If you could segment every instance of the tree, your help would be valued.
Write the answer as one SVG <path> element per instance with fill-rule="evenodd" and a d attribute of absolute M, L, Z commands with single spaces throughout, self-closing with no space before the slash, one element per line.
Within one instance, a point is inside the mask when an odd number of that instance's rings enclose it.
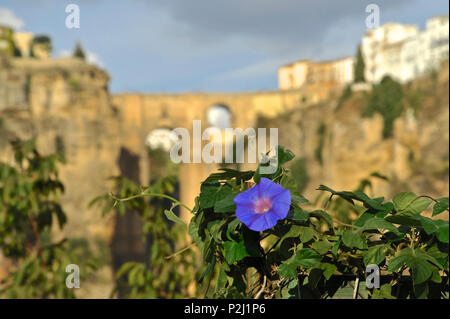
<path fill-rule="evenodd" d="M 37 35 L 33 38 L 32 43 L 31 57 L 36 57 L 36 47 L 40 47 L 40 49 L 46 51 L 46 55 L 50 55 L 50 54 L 52 50 L 52 44 L 51 39 L 49 36 L 45 35 Z"/>
<path fill-rule="evenodd" d="M 361 82 L 365 82 L 364 72 L 365 70 L 365 65 L 361 49 L 361 45 L 359 45 L 358 48 L 357 53 L 355 66 L 354 71 L 354 82 L 357 83 Z"/>
<path fill-rule="evenodd" d="M 79 58 L 83 60 L 87 59 L 86 58 L 86 56 L 82 47 L 80 43 L 81 42 L 77 42 L 73 55 L 73 57 Z"/>
<path fill-rule="evenodd" d="M 364 116 L 371 117 L 374 113 L 378 113 L 383 116 L 384 125 L 383 130 L 383 137 L 386 138 L 391 137 L 393 133 L 393 125 L 396 118 L 400 117 L 404 110 L 403 99 L 404 94 L 401 84 L 389 76 L 385 76 L 379 84 L 374 85 L 371 93 L 367 97 L 365 107 L 362 114 Z"/>

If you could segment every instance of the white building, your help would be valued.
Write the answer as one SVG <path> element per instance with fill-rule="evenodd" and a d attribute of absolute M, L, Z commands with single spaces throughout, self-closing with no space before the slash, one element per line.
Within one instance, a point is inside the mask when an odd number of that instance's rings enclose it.
<path fill-rule="evenodd" d="M 362 52 L 365 64 L 365 78 L 367 82 L 379 82 L 384 76 L 388 75 L 402 82 L 408 81 L 416 77 L 424 74 L 434 68 L 439 67 L 440 63 L 449 57 L 449 16 L 437 16 L 427 20 L 426 29 L 420 33 L 418 27 L 413 25 L 404 25 L 396 23 L 388 23 L 376 29 L 368 31 L 363 38 L 362 43 Z"/>
<path fill-rule="evenodd" d="M 365 80 L 368 82 L 378 82 L 386 75 L 390 75 L 396 77 L 398 74 L 401 62 L 402 43 L 407 39 L 416 37 L 418 33 L 418 27 L 414 25 L 404 25 L 397 23 L 388 23 L 380 27 L 366 32 L 362 40 L 361 48 L 365 66 Z"/>
<path fill-rule="evenodd" d="M 405 41 L 402 51 L 402 72 L 400 75 L 402 81 L 407 81 L 424 74 L 433 69 L 438 68 L 441 62 L 449 58 L 449 16 L 438 16 L 427 20 L 426 29 L 415 37 L 412 38 Z"/>
<path fill-rule="evenodd" d="M 288 89 L 300 88 L 306 85 L 344 85 L 353 82 L 354 72 L 354 57 L 345 57 L 339 59 L 319 62 L 307 60 L 298 61 L 284 66 L 280 68 L 278 73 L 279 79 L 279 88 L 283 90 Z"/>

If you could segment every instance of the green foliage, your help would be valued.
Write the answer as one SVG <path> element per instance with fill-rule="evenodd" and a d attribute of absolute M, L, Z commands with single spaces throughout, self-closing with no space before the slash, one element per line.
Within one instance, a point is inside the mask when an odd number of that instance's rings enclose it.
<path fill-rule="evenodd" d="M 52 51 L 52 43 L 51 38 L 47 35 L 37 35 L 33 38 L 32 42 L 32 46 L 35 45 L 40 45 L 44 46 L 47 51 L 50 52 Z M 32 55 L 33 54 L 33 50 L 31 50 Z"/>
<path fill-rule="evenodd" d="M 326 130 L 327 128 L 325 123 L 323 122 L 321 122 L 317 130 L 318 139 L 318 144 L 314 152 L 316 160 L 321 164 L 319 165 L 323 165 L 323 151 L 325 140 Z"/>
<path fill-rule="evenodd" d="M 354 82 L 357 83 L 361 82 L 365 82 L 365 78 L 364 74 L 365 70 L 365 65 L 364 60 L 362 54 L 361 45 L 358 46 L 358 47 L 355 65 L 354 70 Z"/>
<path fill-rule="evenodd" d="M 9 274 L 0 284 L 0 295 L 9 298 L 71 298 L 75 296 L 72 289 L 66 289 L 65 282 L 67 274 L 65 270 L 67 265 L 74 263 L 78 264 L 83 270 L 82 275 L 88 275 L 96 266 L 92 259 L 89 263 L 78 255 L 79 250 L 71 248 L 71 242 L 64 239 L 56 243 L 52 242 L 50 231 L 55 221 L 61 230 L 68 220 L 59 202 L 59 196 L 65 189 L 58 176 L 58 165 L 65 160 L 58 154 L 43 156 L 36 150 L 33 141 L 19 141 L 12 142 L 15 160 L 12 164 L 6 163 L 0 163 L 0 248 L 3 256 L 10 258 L 14 265 L 8 268 Z"/>
<path fill-rule="evenodd" d="M 448 248 L 449 224 L 447 220 L 435 220 L 421 215 L 432 206 L 434 216 L 448 209 L 448 198 L 434 199 L 409 192 L 398 193 L 391 201 L 385 201 L 383 197 L 372 198 L 363 191 L 371 185 L 370 178 L 387 178 L 375 172 L 354 191 L 336 191 L 322 184 L 318 189 L 329 194 L 324 209 L 318 210 L 300 194 L 295 181 L 284 165 L 294 158 L 294 154 L 288 150 L 278 147 L 278 166 L 275 173 L 260 175 L 260 167 L 255 171 L 241 171 L 223 168 L 203 181 L 192 212 L 193 216 L 188 226 L 188 232 L 203 257 L 203 268 L 197 282 L 206 284 L 205 297 L 228 298 L 330 298 L 357 278 L 365 278 L 366 265 L 375 264 L 382 268 L 382 286 L 378 289 L 367 289 L 368 298 L 429 298 L 448 294 Z M 234 197 L 254 185 L 263 176 L 269 178 L 291 191 L 292 202 L 287 218 L 278 222 L 274 228 L 260 232 L 252 231 L 236 218 Z M 138 296 L 155 297 L 159 294 L 139 294 L 137 280 L 146 287 L 155 287 L 149 273 L 144 272 L 145 266 L 141 264 L 128 264 L 121 273 L 129 272 L 129 284 Z M 127 192 L 121 191 L 121 195 L 140 194 L 116 201 L 119 206 L 124 202 L 138 200 L 134 206 L 145 211 L 144 196 L 163 196 L 159 188 L 143 192 L 135 185 Z M 338 209 L 344 203 L 353 207 L 358 217 L 356 221 L 345 223 L 331 217 L 336 215 L 333 209 Z M 165 216 L 182 227 L 186 225 L 171 211 L 166 211 Z M 173 199 L 175 207 L 182 204 Z M 155 217 L 164 215 L 161 210 Z M 343 201 L 336 205 L 335 201 Z M 170 263 L 164 266 L 170 268 Z M 211 285 L 214 289 L 208 290 Z"/>
<path fill-rule="evenodd" d="M 83 60 L 87 59 L 86 58 L 86 56 L 82 47 L 80 43 L 78 41 L 77 43 L 73 53 L 73 57 L 79 58 Z"/>
<path fill-rule="evenodd" d="M 422 103 L 425 96 L 424 97 L 424 92 L 421 88 L 417 88 L 406 94 L 405 98 L 408 105 L 412 110 L 415 116 L 416 117 L 417 117 Z"/>
<path fill-rule="evenodd" d="M 202 277 L 212 279 L 215 288 L 209 297 L 236 298 L 292 298 L 300 295 L 306 298 L 330 298 L 340 289 L 357 277 L 364 278 L 365 268 L 368 264 L 378 264 L 389 276 L 389 285 L 376 289 L 369 290 L 369 298 L 392 298 L 396 296 L 415 298 L 429 296 L 435 287 L 434 283 L 447 278 L 444 274 L 448 274 L 448 221 L 430 219 L 421 215 L 434 200 L 436 213 L 448 208 L 447 199 L 436 200 L 411 193 L 401 193 L 395 196 L 392 203 L 381 198 L 372 198 L 362 191 L 337 191 L 322 185 L 318 189 L 329 193 L 331 202 L 334 197 L 344 200 L 354 207 L 359 202 L 361 210 L 360 218 L 352 224 L 346 224 L 336 220 L 326 210 L 306 210 L 308 202 L 299 195 L 286 170 L 281 165 L 271 178 L 292 191 L 293 201 L 287 219 L 279 221 L 274 228 L 261 232 L 251 231 L 235 217 L 233 198 L 252 185 L 251 179 L 259 179 L 258 169 L 255 173 L 224 170 L 211 176 L 202 183 L 200 195 L 196 199 L 197 204 L 193 211 L 194 215 L 189 225 L 189 233 L 201 251 L 205 265 Z M 292 152 L 279 148 L 279 162 L 284 164 L 293 158 Z M 399 280 L 406 277 L 413 285 L 399 285 Z M 448 287 L 447 280 L 437 287 L 444 293 Z M 376 173 L 373 177 L 381 177 Z"/>
<path fill-rule="evenodd" d="M 300 158 L 293 160 L 291 165 L 290 168 L 290 172 L 289 174 L 295 182 L 296 183 L 298 192 L 301 193 L 306 187 L 309 181 L 309 176 L 307 168 L 307 159 L 305 158 Z"/>
<path fill-rule="evenodd" d="M 404 108 L 403 103 L 403 90 L 401 84 L 392 79 L 390 76 L 385 76 L 379 84 L 374 85 L 371 93 L 367 97 L 365 108 L 363 112 L 363 116 L 371 116 L 375 113 L 379 113 L 383 118 L 384 123 L 383 132 L 383 137 L 386 138 L 392 136 L 393 130 L 393 126 L 395 119 L 399 117 L 402 113 Z"/>
<path fill-rule="evenodd" d="M 353 92 L 352 91 L 351 85 L 346 85 L 346 86 L 342 92 L 342 93 L 339 98 L 337 105 L 336 110 L 338 110 L 342 107 L 343 103 L 349 99 L 352 95 Z"/>
<path fill-rule="evenodd" d="M 147 263 L 129 262 L 123 264 L 116 274 L 117 284 L 111 295 L 120 290 L 122 297 L 135 298 L 179 298 L 189 295 L 188 286 L 196 282 L 197 274 L 196 269 L 197 259 L 195 253 L 192 249 L 193 245 L 174 253 L 176 246 L 186 241 L 187 226 L 177 215 L 175 209 L 183 205 L 168 195 L 174 192 L 176 181 L 174 176 L 160 178 L 150 187 L 142 188 L 131 180 L 120 177 L 112 178 L 119 198 L 129 198 L 124 200 L 106 194 L 96 198 L 92 201 L 90 205 L 99 204 L 103 205 L 103 214 L 107 214 L 114 210 L 123 215 L 128 210 L 137 212 L 143 220 L 143 232 L 146 237 L 149 248 L 149 258 Z M 168 207 L 164 199 L 174 200 L 172 206 Z M 145 197 L 154 197 L 151 201 Z"/>

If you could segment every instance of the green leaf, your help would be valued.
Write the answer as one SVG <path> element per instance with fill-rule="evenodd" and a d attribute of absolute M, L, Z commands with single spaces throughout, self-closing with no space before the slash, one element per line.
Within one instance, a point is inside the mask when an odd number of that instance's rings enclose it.
<path fill-rule="evenodd" d="M 303 223 L 307 222 L 309 218 L 309 213 L 303 210 L 299 207 L 295 207 L 291 216 L 289 217 L 288 215 L 288 219 L 298 222 Z"/>
<path fill-rule="evenodd" d="M 384 219 L 380 218 L 374 218 L 367 221 L 362 228 L 363 231 L 368 230 L 381 229 L 385 229 L 393 232 L 398 235 L 400 234 L 399 230 L 390 222 Z"/>
<path fill-rule="evenodd" d="M 221 187 L 221 189 L 217 192 L 215 200 L 214 209 L 215 213 L 223 213 L 236 211 L 236 206 L 234 202 L 234 198 L 235 198 L 237 194 L 233 193 L 231 188 L 229 187 Z"/>
<path fill-rule="evenodd" d="M 385 260 L 387 247 L 384 245 L 376 245 L 378 246 L 373 246 L 368 249 L 364 256 L 364 264 L 367 266 L 371 264 L 379 265 L 381 262 Z"/>
<path fill-rule="evenodd" d="M 344 245 L 350 248 L 367 249 L 367 245 L 366 240 L 359 230 L 354 231 L 352 230 L 346 230 L 343 235 L 342 238 Z"/>
<path fill-rule="evenodd" d="M 442 267 L 436 259 L 422 250 L 420 249 L 415 249 L 408 247 L 399 252 L 396 257 L 392 258 L 389 262 L 388 271 L 394 272 L 400 269 L 404 264 L 410 268 L 412 275 L 413 283 L 415 286 L 420 284 L 424 282 L 430 278 L 433 272 L 433 268 L 431 262 L 437 267 Z"/>
<path fill-rule="evenodd" d="M 320 219 L 324 220 L 328 225 L 331 229 L 333 226 L 333 221 L 331 216 L 326 212 L 322 210 L 316 210 L 314 211 L 309 213 L 310 216 Z"/>
<path fill-rule="evenodd" d="M 164 213 L 167 218 L 168 219 L 173 222 L 178 223 L 179 223 L 186 226 L 186 223 L 181 219 L 171 210 L 164 210 Z"/>
<path fill-rule="evenodd" d="M 389 260 L 388 265 L 388 271 L 390 272 L 394 272 L 399 270 L 406 262 L 412 255 L 412 249 L 409 247 L 402 249 L 395 257 Z"/>
<path fill-rule="evenodd" d="M 384 284 L 378 289 L 374 289 L 372 293 L 372 299 L 396 299 L 396 297 L 392 296 L 392 291 L 391 293 L 392 287 L 390 284 Z"/>
<path fill-rule="evenodd" d="M 225 286 L 228 281 L 227 275 L 225 271 L 226 271 L 230 268 L 225 264 L 224 264 L 220 267 L 219 276 L 218 274 L 215 290 L 216 294 L 221 288 Z"/>
<path fill-rule="evenodd" d="M 285 174 L 281 177 L 280 181 L 280 185 L 284 187 L 286 189 L 290 190 L 291 194 L 295 192 L 297 192 L 298 188 L 296 183 L 294 179 L 289 176 Z"/>
<path fill-rule="evenodd" d="M 441 198 L 436 201 L 438 201 L 433 207 L 433 211 L 432 216 L 435 216 L 449 209 L 449 198 L 447 197 L 443 198 Z"/>
<path fill-rule="evenodd" d="M 396 212 L 397 211 L 405 210 L 411 203 L 413 200 L 417 198 L 417 197 L 418 196 L 411 192 L 402 192 L 396 195 L 395 194 L 393 201 Z"/>
<path fill-rule="evenodd" d="M 294 261 L 296 265 L 305 267 L 307 268 L 316 266 L 321 261 L 322 257 L 316 252 L 312 249 L 308 248 L 304 248 L 299 250 L 298 250 L 294 258 Z"/>
<path fill-rule="evenodd" d="M 422 224 L 420 220 L 416 218 L 418 216 L 407 217 L 409 216 L 388 215 L 390 216 L 385 217 L 385 220 L 392 223 L 410 227 L 420 227 Z"/>
<path fill-rule="evenodd" d="M 291 193 L 291 197 L 292 203 L 297 204 L 301 204 L 310 202 L 306 199 L 306 198 L 300 195 Z"/>
<path fill-rule="evenodd" d="M 230 265 L 237 261 L 241 260 L 246 257 L 251 255 L 247 252 L 244 241 L 243 240 L 238 242 L 234 241 L 226 241 L 224 244 L 224 255 L 225 259 L 229 265 Z"/>
<path fill-rule="evenodd" d="M 399 216 L 414 216 L 418 215 L 428 208 L 431 202 L 431 199 L 417 196 L 413 193 L 409 192 L 404 192 L 396 195 L 393 200 L 395 208 L 397 212 L 396 215 Z"/>
<path fill-rule="evenodd" d="M 311 247 L 321 255 L 323 255 L 327 253 L 330 249 L 332 246 L 332 244 L 325 239 L 325 240 L 313 242 L 311 245 Z"/>
<path fill-rule="evenodd" d="M 205 269 L 201 275 L 200 276 L 198 280 L 199 283 L 201 283 L 203 279 L 212 273 L 214 269 L 216 263 L 216 259 L 215 258 L 210 262 L 208 263 Z"/>
<path fill-rule="evenodd" d="M 338 196 L 344 199 L 354 205 L 354 200 L 360 201 L 361 202 L 365 204 L 366 206 L 371 208 L 377 211 L 384 211 L 385 209 L 381 203 L 381 202 L 375 199 L 372 199 L 369 197 L 364 193 L 360 191 L 351 192 L 347 191 L 336 191 L 324 185 L 320 185 L 318 189 L 318 190 L 322 190 L 330 192 L 333 196 Z M 383 198 L 381 198 L 382 202 Z"/>
<path fill-rule="evenodd" d="M 333 274 L 334 274 L 337 269 L 337 266 L 333 264 L 327 263 L 320 263 L 317 268 L 323 270 L 323 276 L 327 279 L 325 280 L 329 280 Z"/>
<path fill-rule="evenodd" d="M 199 204 L 200 208 L 210 208 L 214 206 L 216 195 L 219 188 L 218 184 L 215 185 L 211 184 L 202 184 L 201 186 L 201 190 L 199 198 Z"/>
<path fill-rule="evenodd" d="M 300 238 L 301 242 L 305 243 L 308 242 L 315 237 L 317 233 L 313 228 L 309 227 L 304 227 L 300 226 L 299 228 L 300 230 Z"/>
<path fill-rule="evenodd" d="M 449 222 L 447 221 L 441 220 L 437 220 L 435 221 L 434 221 L 438 228 L 436 235 L 439 241 L 440 241 L 447 244 L 449 243 Z"/>
<path fill-rule="evenodd" d="M 284 278 L 289 279 L 297 277 L 297 265 L 294 263 L 287 263 L 283 262 L 280 266 L 279 264 L 278 271 L 279 275 Z"/>
<path fill-rule="evenodd" d="M 288 149 L 284 149 L 283 147 L 279 146 L 278 147 L 278 153 L 279 165 L 282 165 L 292 160 L 295 156 L 295 154 L 291 151 Z"/>

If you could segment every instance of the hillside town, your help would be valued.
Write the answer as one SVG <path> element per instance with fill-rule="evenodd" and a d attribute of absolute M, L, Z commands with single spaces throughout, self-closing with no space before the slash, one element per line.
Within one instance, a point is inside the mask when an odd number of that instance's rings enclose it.
<path fill-rule="evenodd" d="M 406 25 L 398 23 L 387 23 L 379 27 L 366 32 L 361 41 L 361 50 L 364 67 L 364 81 L 370 83 L 378 83 L 384 76 L 388 75 L 399 81 L 404 83 L 439 67 L 440 63 L 449 58 L 449 15 L 439 15 L 427 20 L 425 30 L 420 31 L 418 25 Z M 356 58 L 352 57 L 346 57 L 328 61 L 323 61 L 302 60 L 280 67 L 278 71 L 279 89 L 283 90 L 300 88 L 306 85 L 331 85 L 335 84 L 344 85 L 355 82 L 354 73 Z"/>

